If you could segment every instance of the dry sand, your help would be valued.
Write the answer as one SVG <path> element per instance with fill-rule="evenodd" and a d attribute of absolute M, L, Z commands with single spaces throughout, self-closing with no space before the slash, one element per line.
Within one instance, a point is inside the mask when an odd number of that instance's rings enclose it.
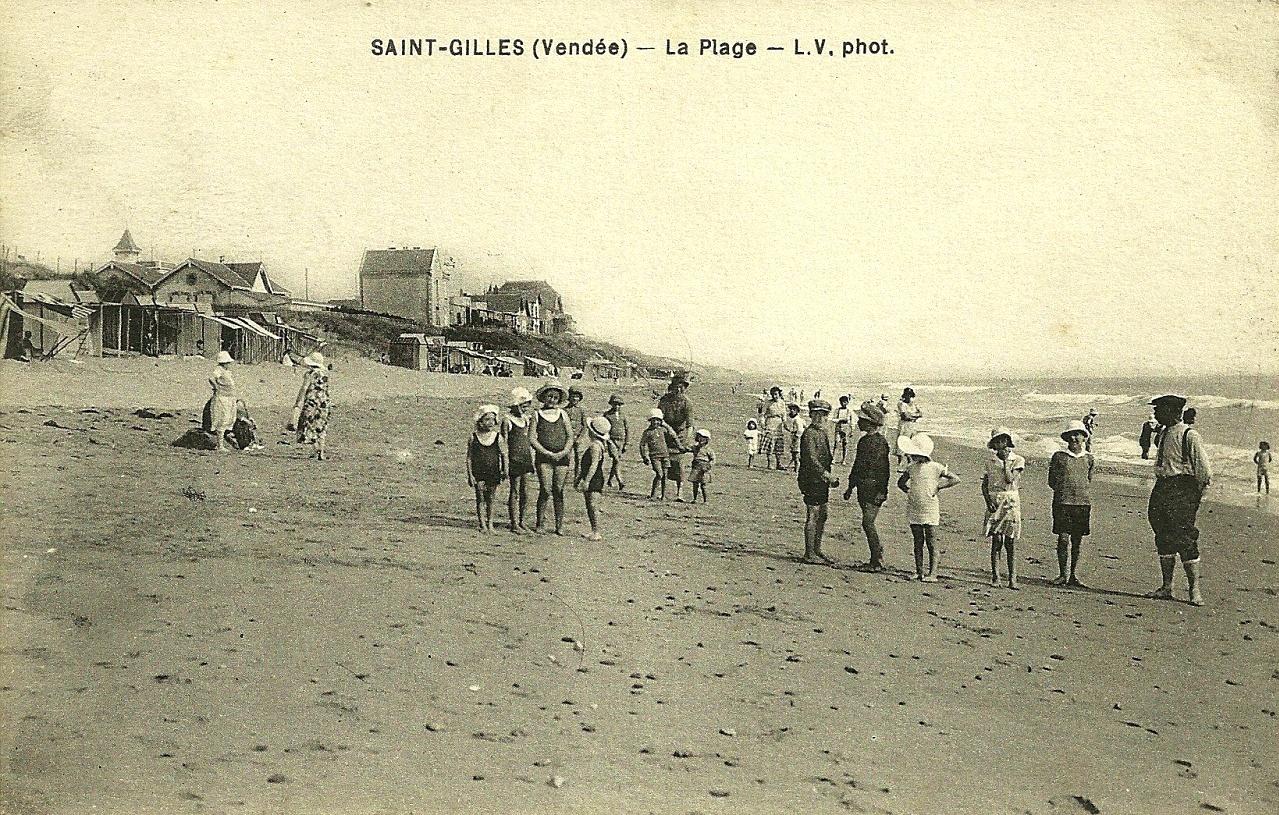
<path fill-rule="evenodd" d="M 987 586 L 977 452 L 940 444 L 938 455 L 966 480 L 943 496 L 944 582 L 929 586 L 890 576 L 800 565 L 802 509 L 792 475 L 745 470 L 737 433 L 754 400 L 705 387 L 691 393 L 716 436 L 719 458 L 709 506 L 647 503 L 642 464 L 627 461 L 630 496 L 607 495 L 604 543 L 586 543 L 580 494 L 569 494 L 569 538 L 477 534 L 461 460 L 471 408 L 512 381 L 432 376 L 363 363 L 338 364 L 329 463 L 311 461 L 276 428 L 296 388 L 297 374 L 266 365 L 238 371 L 269 445 L 259 454 L 202 454 L 169 446 L 197 420 L 208 364 L 106 361 L 65 374 L 50 368 L 0 369 L 4 567 L 1 808 L 10 813 L 409 812 L 1276 812 L 1276 518 L 1210 503 L 1202 512 L 1208 608 L 1145 600 L 1157 570 L 1140 488 L 1100 484 L 1081 592 L 1048 588 L 1055 569 L 1042 461 L 1032 461 L 1023 494 L 1027 528 L 1020 593 Z M 865 559 L 855 504 L 833 503 L 827 551 L 845 563 Z M 880 519 L 891 566 L 910 567 L 909 534 L 895 493 Z M 636 425 L 651 397 L 633 387 L 627 412 Z M 180 408 L 172 418 L 139 419 L 134 408 Z"/>

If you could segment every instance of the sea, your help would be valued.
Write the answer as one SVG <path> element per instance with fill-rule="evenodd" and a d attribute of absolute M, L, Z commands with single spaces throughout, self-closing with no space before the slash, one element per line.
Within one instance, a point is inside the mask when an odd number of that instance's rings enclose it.
<path fill-rule="evenodd" d="M 1189 397 L 1188 406 L 1197 409 L 1196 427 L 1204 439 L 1215 473 L 1210 499 L 1275 512 L 1279 505 L 1257 497 L 1254 456 L 1260 440 L 1279 441 L 1279 375 L 1245 377 L 1186 377 L 1175 379 L 1081 379 L 1003 380 L 987 383 L 961 382 L 854 382 L 795 384 L 808 398 L 817 389 L 834 404 L 840 394 L 850 394 L 852 407 L 886 393 L 890 398 L 889 428 L 896 423 L 892 414 L 903 387 L 909 384 L 917 393 L 916 400 L 924 414 L 918 430 L 965 446 L 984 447 L 994 426 L 1008 427 L 1017 436 L 1019 450 L 1027 457 L 1047 458 L 1065 446 L 1058 436 L 1070 420 L 1079 420 L 1094 407 L 1099 413 L 1092 449 L 1102 475 L 1114 481 L 1147 482 L 1153 479 L 1153 449 L 1150 460 L 1142 460 L 1139 439 L 1142 423 L 1150 416 L 1150 398 L 1170 391 Z"/>

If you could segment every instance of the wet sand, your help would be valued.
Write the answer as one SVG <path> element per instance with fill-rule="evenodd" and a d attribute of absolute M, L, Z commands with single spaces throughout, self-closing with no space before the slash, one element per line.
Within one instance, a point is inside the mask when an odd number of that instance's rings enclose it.
<path fill-rule="evenodd" d="M 336 370 L 330 462 L 317 463 L 278 429 L 296 390 L 292 373 L 268 365 L 246 370 L 267 450 L 251 454 L 192 452 L 169 444 L 197 422 L 207 365 L 179 366 L 185 390 L 131 370 L 97 372 L 57 399 L 0 371 L 4 585 L 1 809 L 10 813 L 417 812 L 1273 812 L 1279 805 L 1276 764 L 1276 518 L 1252 510 L 1207 503 L 1201 515 L 1208 608 L 1142 599 L 1158 576 L 1141 487 L 1100 483 L 1081 576 L 1090 590 L 1050 589 L 1056 569 L 1043 461 L 1032 461 L 1025 480 L 1021 592 L 989 587 L 978 490 L 980 452 L 942 444 L 936 454 L 966 481 L 943 495 L 943 582 L 928 586 L 904 579 L 912 561 L 901 495 L 895 491 L 879 520 L 893 574 L 801 565 L 803 508 L 792 475 L 746 469 L 737 433 L 755 401 L 706 383 L 690 393 L 716 436 L 717 466 L 708 506 L 648 502 L 644 467 L 630 455 L 627 495 L 607 494 L 603 543 L 587 543 L 581 495 L 568 495 L 568 537 L 478 534 L 461 458 L 472 408 L 514 383 L 474 377 L 432 377 L 353 362 Z M 826 550 L 844 565 L 866 558 L 856 504 L 834 502 Z M 635 430 L 650 401 L 648 387 L 627 388 Z M 148 420 L 132 413 L 143 406 L 175 415 Z M 588 385 L 588 403 L 600 405 L 607 390 Z"/>

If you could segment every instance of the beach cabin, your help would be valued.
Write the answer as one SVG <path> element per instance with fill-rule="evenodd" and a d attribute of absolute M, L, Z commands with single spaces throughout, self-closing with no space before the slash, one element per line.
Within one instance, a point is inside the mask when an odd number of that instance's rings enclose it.
<path fill-rule="evenodd" d="M 70 356 L 100 356 L 102 352 L 102 328 L 96 293 L 91 290 L 76 289 L 69 280 L 28 281 L 23 289 L 0 296 L 0 335 L 4 343 L 4 356 L 14 358 L 22 356 L 24 332 L 31 332 L 31 342 L 41 357 L 50 358 L 64 354 Z"/>
<path fill-rule="evenodd" d="M 596 357 L 586 361 L 583 367 L 584 378 L 595 380 L 617 380 L 621 378 L 624 370 L 619 364 L 602 357 Z"/>
<path fill-rule="evenodd" d="M 432 354 L 432 345 L 428 340 L 427 336 L 420 333 L 403 333 L 391 342 L 389 352 L 390 364 L 412 370 L 434 370 L 438 363 L 438 354 Z"/>
<path fill-rule="evenodd" d="M 549 377 L 557 375 L 557 367 L 548 361 L 531 356 L 525 355 L 523 362 L 525 376 L 534 377 Z"/>

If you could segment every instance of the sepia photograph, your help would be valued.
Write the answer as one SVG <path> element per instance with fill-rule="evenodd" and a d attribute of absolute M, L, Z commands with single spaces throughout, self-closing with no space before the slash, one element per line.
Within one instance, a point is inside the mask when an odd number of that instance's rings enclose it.
<path fill-rule="evenodd" d="M 1271 445 L 1279 440 L 1279 9 L 1275 0 L 700 2 L 318 0 L 303 3 L 8 0 L 0 15 L 0 815 L 360 815 L 557 813 L 987 815 L 1271 814 L 1279 811 L 1279 502 L 1270 500 Z"/>

